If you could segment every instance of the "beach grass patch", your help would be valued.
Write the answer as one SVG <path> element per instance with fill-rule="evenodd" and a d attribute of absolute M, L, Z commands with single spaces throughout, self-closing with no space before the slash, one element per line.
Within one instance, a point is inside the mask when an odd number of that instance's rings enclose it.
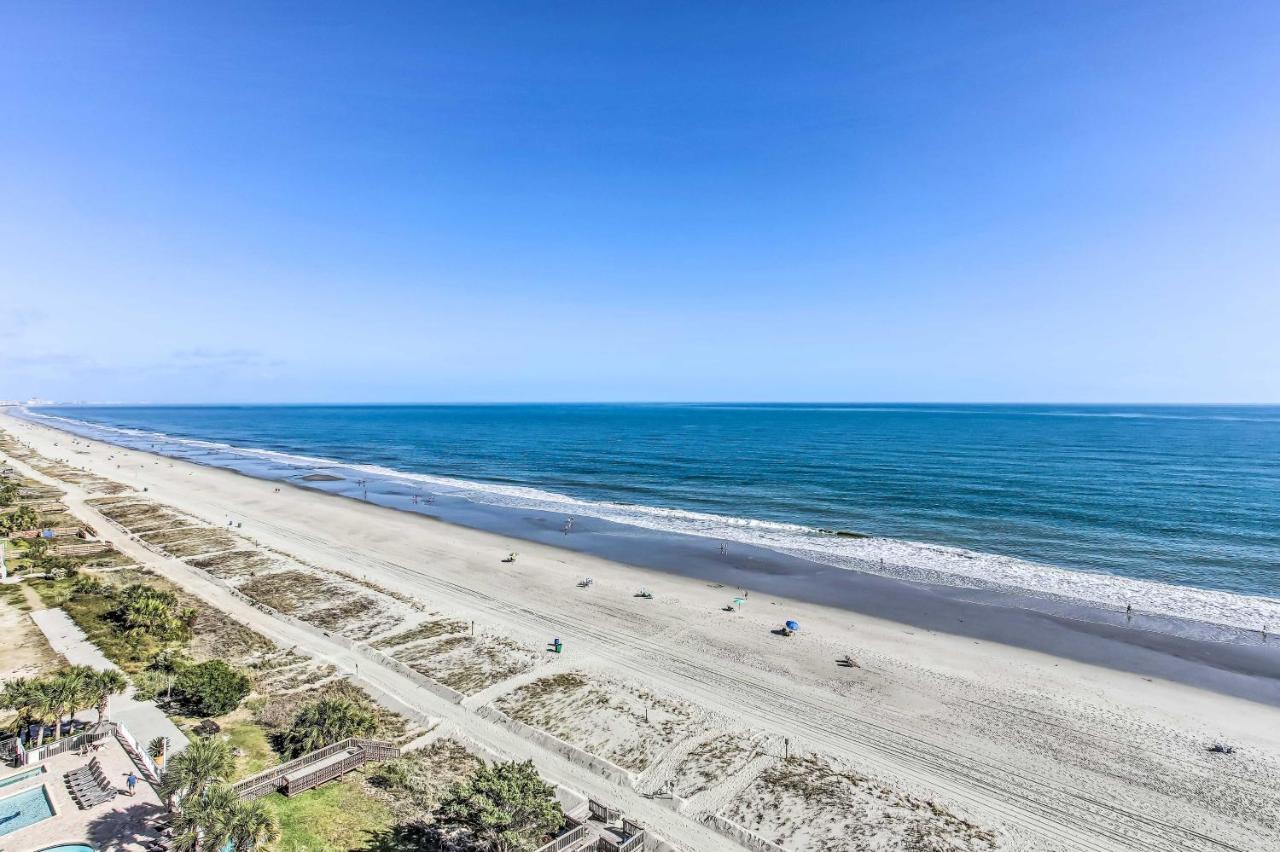
<path fill-rule="evenodd" d="M 957 815 L 939 803 L 908 793 L 890 784 L 870 778 L 820 755 L 793 756 L 768 767 L 720 812 L 722 816 L 786 848 L 836 850 L 890 849 L 947 850 L 951 852 L 984 852 L 998 847 L 995 833 Z"/>
<path fill-rule="evenodd" d="M 475 635 L 450 635 L 413 648 L 412 652 L 400 651 L 394 656 L 416 671 L 467 695 L 472 695 L 500 682 L 533 669 L 541 658 L 537 652 L 506 637 L 487 634 Z"/>
<path fill-rule="evenodd" d="M 374 647 L 383 649 L 404 647 L 421 640 L 432 639 L 451 634 L 459 634 L 469 631 L 468 623 L 460 620 L 452 619 L 438 619 L 424 622 L 412 628 L 378 640 L 373 643 Z"/>
<path fill-rule="evenodd" d="M 333 782 L 328 783 L 293 797 L 275 793 L 262 799 L 278 820 L 280 828 L 280 838 L 274 848 L 279 852 L 327 852 L 362 849 L 377 835 L 387 833 L 396 822 L 388 804 L 367 790 L 364 781 L 368 769 L 361 769 Z"/>
<path fill-rule="evenodd" d="M 636 684 L 602 677 L 596 678 L 579 671 L 540 678 L 499 698 L 494 705 L 510 716 L 634 772 L 642 772 L 675 744 L 702 733 L 707 723 L 706 715 L 690 704 L 656 694 Z"/>

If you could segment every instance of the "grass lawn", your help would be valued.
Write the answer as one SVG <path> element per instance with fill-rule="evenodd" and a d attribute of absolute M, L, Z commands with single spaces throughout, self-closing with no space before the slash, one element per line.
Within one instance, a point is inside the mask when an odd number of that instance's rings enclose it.
<path fill-rule="evenodd" d="M 235 778 L 239 779 L 259 772 L 280 762 L 280 757 L 272 750 L 265 730 L 247 718 L 247 713 L 242 709 L 218 722 L 222 727 L 222 734 L 227 736 L 231 745 L 240 751 Z"/>
<path fill-rule="evenodd" d="M 363 783 L 363 772 L 359 771 L 291 798 L 275 793 L 261 800 L 273 811 L 279 821 L 281 836 L 274 848 L 279 852 L 344 852 L 365 847 L 376 833 L 385 832 L 393 826 L 394 818 L 386 805 L 366 792 Z"/>

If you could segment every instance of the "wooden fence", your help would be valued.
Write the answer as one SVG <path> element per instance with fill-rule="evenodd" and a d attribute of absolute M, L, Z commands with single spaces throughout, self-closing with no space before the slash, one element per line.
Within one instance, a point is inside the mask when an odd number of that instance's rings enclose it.
<path fill-rule="evenodd" d="M 536 850 L 536 852 L 562 852 L 586 838 L 589 832 L 587 826 L 580 825 L 563 834 Z"/>

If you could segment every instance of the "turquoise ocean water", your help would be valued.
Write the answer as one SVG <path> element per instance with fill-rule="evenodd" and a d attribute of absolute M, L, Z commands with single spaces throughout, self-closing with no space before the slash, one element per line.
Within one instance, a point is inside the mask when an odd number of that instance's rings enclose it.
<path fill-rule="evenodd" d="M 827 564 L 937 582 L 1019 588 L 1032 592 L 1111 601 L 1162 597 L 1164 612 L 1220 622 L 1263 620 L 1280 592 L 1280 407 L 1237 406 L 706 405 L 560 405 L 89 407 L 33 409 L 33 415 L 123 444 L 155 449 L 233 468 L 237 457 L 305 471 L 343 465 L 360 475 L 491 507 L 598 518 L 654 532 L 682 533 L 756 545 Z"/>

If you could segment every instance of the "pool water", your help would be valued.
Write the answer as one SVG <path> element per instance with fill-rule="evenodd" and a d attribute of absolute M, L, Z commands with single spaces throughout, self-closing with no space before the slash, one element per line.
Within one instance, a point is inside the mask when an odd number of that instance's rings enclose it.
<path fill-rule="evenodd" d="M 52 847 L 47 847 L 39 852 L 95 852 L 92 846 L 81 844 L 68 844 Z"/>
<path fill-rule="evenodd" d="M 8 786 L 34 777 L 43 773 L 46 770 L 41 766 L 11 775 L 0 780 L 0 787 Z"/>
<path fill-rule="evenodd" d="M 7 835 L 53 816 L 53 809 L 45 789 L 43 785 L 0 800 L 0 836 Z"/>

